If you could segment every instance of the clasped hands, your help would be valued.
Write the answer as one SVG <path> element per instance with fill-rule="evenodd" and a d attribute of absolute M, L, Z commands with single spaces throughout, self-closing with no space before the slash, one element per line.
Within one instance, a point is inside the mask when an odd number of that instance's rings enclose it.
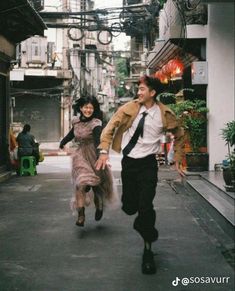
<path fill-rule="evenodd" d="M 101 153 L 99 156 L 99 157 L 95 164 L 96 170 L 100 170 L 100 169 L 104 170 L 107 164 L 108 159 L 109 161 L 109 157 L 108 153 Z"/>

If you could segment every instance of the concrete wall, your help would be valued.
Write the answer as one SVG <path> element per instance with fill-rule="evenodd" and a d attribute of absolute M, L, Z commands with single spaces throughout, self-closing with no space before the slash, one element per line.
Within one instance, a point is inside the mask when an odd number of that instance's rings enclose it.
<path fill-rule="evenodd" d="M 235 119 L 234 75 L 234 3 L 225 3 L 221 4 L 217 3 L 208 5 L 208 28 L 207 49 L 208 71 L 208 81 L 207 96 L 209 111 L 208 145 L 208 147 L 210 158 L 210 170 L 214 170 L 214 163 L 220 163 L 224 159 L 227 154 L 227 149 L 221 137 L 221 128 L 223 128 L 225 123 L 234 119 Z"/>

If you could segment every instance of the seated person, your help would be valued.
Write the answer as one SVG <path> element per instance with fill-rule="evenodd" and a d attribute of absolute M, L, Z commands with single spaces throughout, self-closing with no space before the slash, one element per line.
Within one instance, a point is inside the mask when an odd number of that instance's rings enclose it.
<path fill-rule="evenodd" d="M 25 124 L 23 128 L 22 132 L 19 133 L 16 139 L 18 144 L 18 155 L 19 159 L 23 156 L 34 156 L 36 160 L 36 164 L 38 164 L 39 160 L 39 145 L 36 141 L 34 136 L 31 134 L 30 133 L 31 126 L 29 124 Z"/>

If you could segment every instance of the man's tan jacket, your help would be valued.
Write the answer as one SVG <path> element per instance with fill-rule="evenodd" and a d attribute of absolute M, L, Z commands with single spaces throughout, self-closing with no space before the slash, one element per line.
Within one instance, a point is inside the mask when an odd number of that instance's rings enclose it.
<path fill-rule="evenodd" d="M 100 139 L 100 144 L 97 148 L 102 149 L 108 151 L 112 143 L 112 149 L 117 152 L 121 152 L 121 145 L 123 133 L 130 128 L 140 109 L 141 105 L 137 100 L 133 100 L 121 106 L 113 116 L 106 126 L 103 130 Z M 175 161 L 181 162 L 183 157 L 184 151 L 184 131 L 182 127 L 179 127 L 176 117 L 172 111 L 166 106 L 160 102 L 156 101 L 156 104 L 160 107 L 162 120 L 163 124 L 163 132 L 173 132 L 175 139 L 174 147 L 175 155 Z"/>

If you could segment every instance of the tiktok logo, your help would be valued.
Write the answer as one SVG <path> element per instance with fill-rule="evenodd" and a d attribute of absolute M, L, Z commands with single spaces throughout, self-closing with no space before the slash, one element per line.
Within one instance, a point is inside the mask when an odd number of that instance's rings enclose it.
<path fill-rule="evenodd" d="M 176 277 L 176 279 L 172 281 L 172 285 L 174 286 L 178 286 L 178 284 L 180 281 L 179 277 Z"/>

